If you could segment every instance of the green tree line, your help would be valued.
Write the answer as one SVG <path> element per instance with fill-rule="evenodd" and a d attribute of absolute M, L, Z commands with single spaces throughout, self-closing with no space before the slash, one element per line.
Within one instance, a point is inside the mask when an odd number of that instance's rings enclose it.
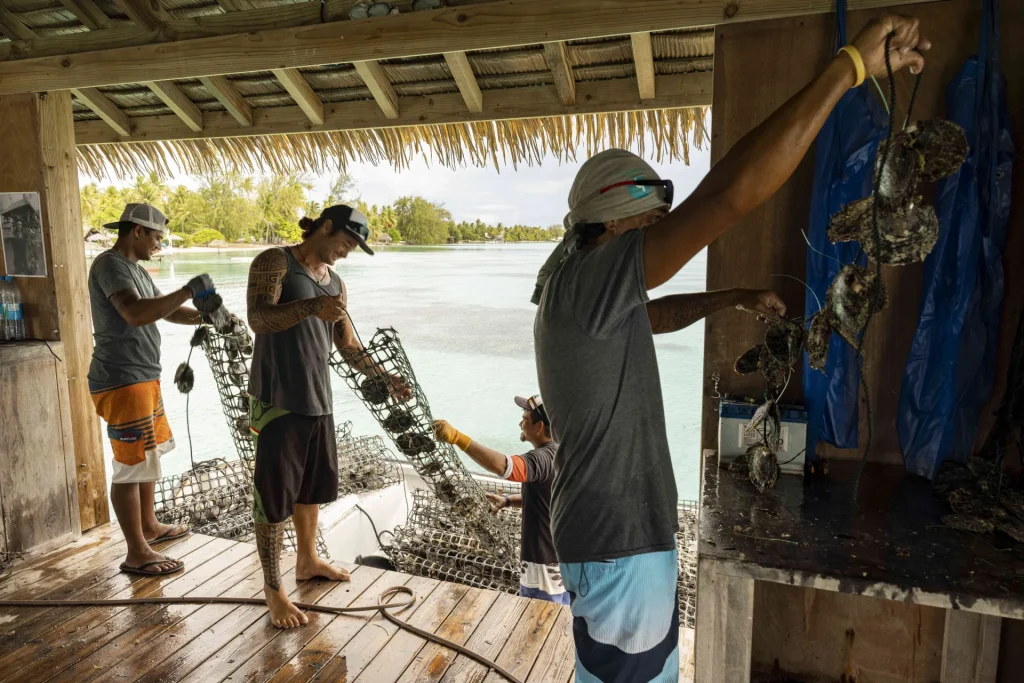
<path fill-rule="evenodd" d="M 219 172 L 202 176 L 197 190 L 181 185 L 171 187 L 154 174 L 138 177 L 132 185 L 122 188 L 111 187 L 101 188 L 93 182 L 80 189 L 84 230 L 102 230 L 102 226 L 118 220 L 125 204 L 131 202 L 146 202 L 167 213 L 170 232 L 183 238 L 179 246 L 205 245 L 217 240 L 235 243 L 273 244 L 299 241 L 302 235 L 297 221 L 304 215 L 316 217 L 325 205 L 348 203 L 360 209 L 369 219 L 372 242 L 389 241 L 423 245 L 503 239 L 507 242 L 551 240 L 561 238 L 562 226 L 543 227 L 519 225 L 487 224 L 480 220 L 455 222 L 444 206 L 417 196 L 403 197 L 386 206 L 368 205 L 356 196 L 353 180 L 346 173 L 336 176 L 327 195 L 321 198 L 312 196 L 314 185 L 308 176 L 297 174 L 271 175 L 257 181 L 237 173 Z"/>

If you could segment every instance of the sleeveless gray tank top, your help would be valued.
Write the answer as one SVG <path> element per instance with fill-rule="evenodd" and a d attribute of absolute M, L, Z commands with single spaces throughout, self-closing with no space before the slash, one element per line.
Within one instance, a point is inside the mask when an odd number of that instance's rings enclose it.
<path fill-rule="evenodd" d="M 334 413 L 328 361 L 333 344 L 332 337 L 333 325 L 314 316 L 310 316 L 285 331 L 255 335 L 249 390 L 250 395 L 274 406 L 300 415 L 319 416 Z M 284 248 L 288 261 L 288 270 L 282 286 L 280 304 L 327 295 L 336 298 L 342 291 L 342 281 L 334 271 L 330 270 L 330 281 L 322 285 L 314 281 L 288 248 Z"/>

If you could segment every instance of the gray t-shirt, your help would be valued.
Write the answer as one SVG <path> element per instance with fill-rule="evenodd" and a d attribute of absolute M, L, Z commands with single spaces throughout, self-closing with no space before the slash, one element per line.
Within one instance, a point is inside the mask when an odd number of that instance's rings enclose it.
<path fill-rule="evenodd" d="M 555 548 L 560 562 L 588 562 L 674 549 L 677 526 L 677 493 L 667 440 L 658 367 L 646 302 L 642 230 L 633 230 L 591 251 L 574 253 L 548 280 L 535 319 L 535 348 L 539 385 L 558 446 L 552 495 L 552 531 Z"/>
<path fill-rule="evenodd" d="M 160 356 L 161 335 L 155 323 L 139 327 L 131 326 L 119 313 L 109 299 L 110 295 L 123 290 L 134 290 L 140 298 L 152 298 L 161 296 L 150 275 L 141 267 L 114 250 L 107 250 L 96 257 L 90 269 L 88 282 L 94 331 L 94 349 L 88 377 L 90 387 L 93 391 L 159 379 L 161 373 Z"/>

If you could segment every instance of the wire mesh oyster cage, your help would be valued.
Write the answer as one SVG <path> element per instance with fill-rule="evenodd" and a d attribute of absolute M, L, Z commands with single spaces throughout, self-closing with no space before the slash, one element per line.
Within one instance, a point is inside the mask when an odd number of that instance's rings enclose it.
<path fill-rule="evenodd" d="M 201 342 L 217 386 L 228 427 L 240 458 L 246 463 L 250 479 L 255 463 L 255 450 L 252 440 L 249 422 L 249 396 L 248 391 L 250 366 L 253 349 L 253 342 L 246 325 L 240 325 L 225 335 L 209 327 L 200 328 L 206 330 Z"/>
<path fill-rule="evenodd" d="M 678 516 L 679 530 L 676 535 L 678 568 L 677 591 L 680 627 L 695 628 L 696 610 L 696 593 L 698 546 L 698 505 L 696 501 L 680 501 L 678 505 Z"/>
<path fill-rule="evenodd" d="M 387 447 L 381 436 L 367 436 L 355 437 L 351 436 L 351 423 L 345 423 L 337 428 L 338 488 L 339 496 L 382 489 L 400 482 L 400 471 L 394 455 Z"/>
<path fill-rule="evenodd" d="M 332 353 L 330 365 L 349 385 L 439 499 L 448 504 L 461 517 L 472 534 L 491 546 L 498 557 L 513 557 L 513 547 L 503 524 L 495 519 L 482 489 L 470 474 L 452 446 L 434 439 L 429 403 L 415 376 L 412 366 L 395 329 L 379 329 L 359 355 L 351 359 L 351 363 L 377 368 L 377 375 L 364 376 L 344 362 L 338 354 Z"/>
<path fill-rule="evenodd" d="M 194 530 L 214 522 L 243 514 L 251 514 L 252 503 L 251 486 L 243 463 L 238 461 L 228 462 L 221 459 L 216 459 L 197 463 L 185 473 L 165 478 L 156 482 L 154 493 L 156 516 L 161 523 L 188 526 Z"/>
<path fill-rule="evenodd" d="M 4 551 L 0 551 L 0 577 L 7 573 L 13 565 L 17 558 L 16 554 Z"/>

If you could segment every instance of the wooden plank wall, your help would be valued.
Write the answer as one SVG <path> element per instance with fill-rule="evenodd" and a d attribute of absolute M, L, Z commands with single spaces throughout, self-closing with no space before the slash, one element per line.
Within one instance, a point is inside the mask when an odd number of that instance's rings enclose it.
<path fill-rule="evenodd" d="M 77 475 L 82 529 L 87 529 L 109 521 L 100 426 L 88 389 L 87 374 L 92 352 L 92 327 L 80 209 L 80 201 L 70 93 L 64 92 L 0 96 L 0 192 L 36 192 L 40 194 L 47 269 L 47 278 L 16 278 L 24 299 L 27 339 L 65 341 L 66 356 L 64 360 L 74 452 L 78 462 Z"/>
<path fill-rule="evenodd" d="M 824 15 L 798 19 L 719 26 L 716 32 L 714 102 L 712 110 L 712 164 L 723 157 L 733 144 L 818 74 L 830 55 L 834 18 Z M 806 245 L 800 232 L 807 227 L 814 158 L 812 149 L 788 183 L 776 195 L 708 248 L 707 289 L 734 287 L 775 288 L 795 313 L 804 310 L 803 285 L 774 273 L 805 279 Z M 901 464 L 895 418 L 904 368 L 919 316 L 922 270 L 921 264 L 884 269 L 884 280 L 890 296 L 890 305 L 873 319 L 865 346 L 865 365 L 872 406 L 875 439 L 871 460 Z M 922 30 L 934 41 L 915 106 L 915 119 L 944 115 L 944 89 L 970 55 L 976 51 L 980 10 L 972 0 L 949 0 L 894 10 L 921 18 Z M 757 375 L 739 376 L 732 369 L 736 357 L 759 340 L 764 328 L 751 315 L 724 311 L 706 322 L 702 448 L 717 448 L 717 404 L 712 398 L 711 375 L 716 372 L 721 375 L 721 392 L 759 397 L 764 385 Z M 1005 259 L 1008 299 L 1005 311 L 998 378 L 1004 378 L 1019 312 L 1024 304 L 1024 286 L 1017 266 L 1024 254 L 1024 167 L 1015 168 L 1014 212 Z M 1024 144 L 1024 39 L 1024 3 L 1002 0 L 1002 57 L 1009 87 L 1009 101 L 1019 147 Z M 851 38 L 879 10 L 848 13 Z M 898 102 L 905 108 L 914 79 L 906 73 L 897 75 Z M 799 371 L 790 383 L 784 400 L 801 401 L 802 389 Z M 829 458 L 857 458 L 856 451 L 842 451 L 828 447 L 822 453 Z M 864 436 L 867 418 L 862 404 L 859 433 Z M 1001 395 L 1002 387 L 997 381 L 995 396 Z"/>
<path fill-rule="evenodd" d="M 785 671 L 861 681 L 930 681 L 939 679 L 944 612 L 788 586 L 765 584 L 755 590 L 753 662 L 755 672 Z M 717 27 L 711 163 L 721 159 L 731 146 L 819 72 L 829 57 L 834 19 L 824 16 Z M 734 287 L 774 287 L 798 315 L 804 308 L 803 285 L 771 274 L 783 274 L 804 279 L 806 246 L 799 230 L 807 226 L 813 170 L 813 149 L 789 182 L 774 197 L 708 248 L 707 289 Z M 891 305 L 874 318 L 865 347 L 867 375 L 874 415 L 875 446 L 871 460 L 901 464 L 895 418 L 904 367 L 919 316 L 922 266 L 887 268 L 884 275 Z M 923 32 L 934 41 L 915 107 L 917 118 L 944 114 L 944 89 L 976 47 L 981 12 L 972 0 L 951 0 L 895 10 L 921 18 Z M 722 393 L 759 396 L 764 386 L 755 378 L 736 375 L 732 369 L 735 358 L 757 341 L 764 327 L 747 314 L 723 311 L 706 322 L 702 447 L 716 449 L 717 403 L 710 398 L 712 373 L 720 373 Z M 1002 394 L 1017 319 L 1024 304 L 1024 277 L 1018 266 L 1024 256 L 1024 163 L 1014 166 L 1013 214 L 1005 259 L 1007 293 L 993 406 Z M 1002 57 L 1019 157 L 1024 139 L 1024 2 L 1002 1 Z M 1019 681 L 1024 627 L 1008 620 L 1004 624 L 999 681 Z M 850 12 L 851 37 L 878 11 Z M 905 107 L 913 79 L 905 74 L 898 76 L 898 101 Z M 790 384 L 785 399 L 800 401 L 802 392 L 799 374 Z M 857 458 L 857 452 L 825 448 L 822 454 L 831 458 Z M 881 623 L 888 638 L 872 638 Z M 860 433 L 865 434 L 866 415 L 862 405 Z M 982 418 L 982 433 L 991 426 L 990 417 Z"/>

